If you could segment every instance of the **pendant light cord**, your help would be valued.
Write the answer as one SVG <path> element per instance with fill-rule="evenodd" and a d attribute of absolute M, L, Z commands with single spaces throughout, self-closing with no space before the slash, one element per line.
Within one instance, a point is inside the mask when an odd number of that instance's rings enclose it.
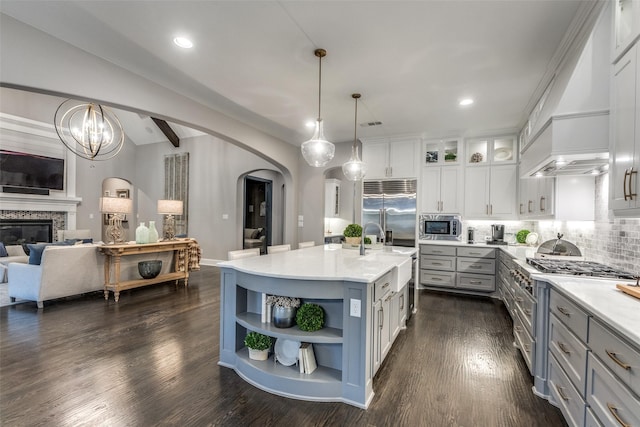
<path fill-rule="evenodd" d="M 324 55 L 317 50 L 316 49 L 316 54 L 319 58 L 319 88 L 318 93 L 319 91 L 318 100 L 318 122 L 322 121 L 321 120 L 321 93 L 322 71 L 322 58 Z"/>

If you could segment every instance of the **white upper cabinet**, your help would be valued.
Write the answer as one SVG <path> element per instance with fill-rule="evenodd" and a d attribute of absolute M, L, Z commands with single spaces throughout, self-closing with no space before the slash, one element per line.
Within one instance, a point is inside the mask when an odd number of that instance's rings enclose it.
<path fill-rule="evenodd" d="M 516 163 L 517 157 L 517 142 L 515 136 L 506 136 L 506 137 L 475 139 L 470 139 L 466 145 L 465 164 L 469 166 L 474 166 L 492 164 L 511 164 Z"/>
<path fill-rule="evenodd" d="M 517 183 L 517 165 L 508 165 L 469 167 L 465 169 L 464 207 L 465 216 L 470 219 L 513 219 L 517 218 L 515 207 Z"/>
<path fill-rule="evenodd" d="M 614 23 L 613 47 L 614 57 L 614 62 L 618 60 L 621 56 L 640 36 L 640 0 L 615 0 Z"/>
<path fill-rule="evenodd" d="M 612 82 L 612 96 L 611 121 L 612 135 L 610 152 L 609 201 L 609 208 L 614 210 L 614 215 L 625 216 L 640 216 L 639 186 L 640 180 L 638 171 L 640 167 L 640 97 L 639 93 L 640 81 L 640 67 L 638 67 L 638 45 L 636 44 L 615 64 Z"/>
<path fill-rule="evenodd" d="M 543 218 L 553 218 L 555 213 L 555 202 L 554 197 L 555 181 L 555 177 L 540 177 L 534 178 L 520 179 L 520 191 L 518 211 L 520 219 Z"/>
<path fill-rule="evenodd" d="M 418 174 L 418 154 L 420 150 L 420 138 L 404 138 L 406 139 L 363 140 L 363 150 L 362 157 L 367 166 L 367 179 L 398 178 L 417 178 Z"/>
<path fill-rule="evenodd" d="M 438 213 L 461 214 L 464 200 L 463 193 L 462 169 L 458 166 L 450 167 L 423 167 L 420 183 L 421 193 L 420 201 L 421 211 L 428 213 Z"/>
<path fill-rule="evenodd" d="M 325 179 L 325 217 L 331 218 L 340 216 L 340 199 L 341 181 L 337 179 Z"/>
<path fill-rule="evenodd" d="M 424 166 L 431 166 L 454 165 L 460 164 L 460 160 L 462 153 L 462 143 L 461 139 L 453 138 L 448 139 L 425 141 L 423 145 L 424 147 Z"/>

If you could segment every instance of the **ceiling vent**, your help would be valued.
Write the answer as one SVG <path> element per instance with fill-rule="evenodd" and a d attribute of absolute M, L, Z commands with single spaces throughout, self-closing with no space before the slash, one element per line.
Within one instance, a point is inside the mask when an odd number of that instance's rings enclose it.
<path fill-rule="evenodd" d="M 382 125 L 382 122 L 378 121 L 373 121 L 371 122 L 365 122 L 360 124 L 361 127 L 369 127 L 378 126 Z"/>

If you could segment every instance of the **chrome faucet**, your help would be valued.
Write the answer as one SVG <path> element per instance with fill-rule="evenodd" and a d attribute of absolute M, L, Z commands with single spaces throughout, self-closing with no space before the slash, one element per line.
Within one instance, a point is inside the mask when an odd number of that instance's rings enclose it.
<path fill-rule="evenodd" d="M 365 245 L 364 241 L 365 237 L 365 233 L 367 226 L 372 225 L 376 226 L 380 232 L 380 236 L 381 240 L 384 239 L 384 231 L 381 226 L 377 223 L 373 222 L 368 222 L 363 226 L 362 231 L 360 250 L 360 255 L 363 256 L 365 255 Z"/>

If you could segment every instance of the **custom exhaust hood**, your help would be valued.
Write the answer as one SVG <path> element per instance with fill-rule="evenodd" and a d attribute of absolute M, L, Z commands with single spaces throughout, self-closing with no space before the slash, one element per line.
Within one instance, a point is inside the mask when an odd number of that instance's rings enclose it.
<path fill-rule="evenodd" d="M 536 135 L 535 142 L 526 147 L 521 156 L 520 175 L 523 178 L 538 176 L 582 175 L 595 175 L 606 171 L 608 167 L 609 149 L 609 112 L 604 110 L 596 112 L 554 116 L 549 119 Z"/>

